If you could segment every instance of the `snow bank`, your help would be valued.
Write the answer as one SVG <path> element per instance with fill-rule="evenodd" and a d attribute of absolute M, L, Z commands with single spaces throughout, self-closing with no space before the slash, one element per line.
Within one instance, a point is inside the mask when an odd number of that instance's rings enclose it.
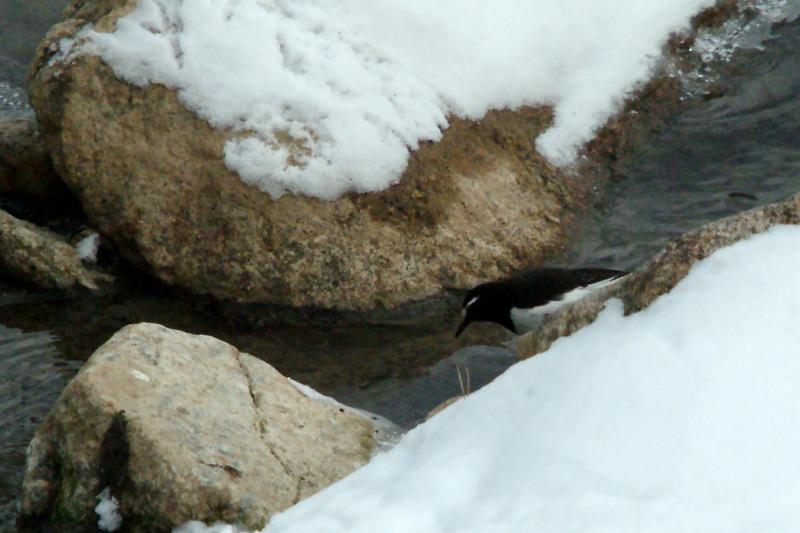
<path fill-rule="evenodd" d="M 570 164 L 578 148 L 615 111 L 627 92 L 648 75 L 668 34 L 686 26 L 691 16 L 714 0 L 527 0 L 342 0 L 334 3 L 321 0 L 139 0 L 134 12 L 118 21 L 114 34 L 97 33 L 88 28 L 81 34 L 91 40 L 75 51 L 97 53 L 123 78 L 137 84 L 160 83 L 177 89 L 184 103 L 215 126 L 245 133 L 225 145 L 225 163 L 248 182 L 277 197 L 288 190 L 329 199 L 348 191 L 377 191 L 395 182 L 405 167 L 408 154 L 421 140 L 438 140 L 450 114 L 476 119 L 492 108 L 515 108 L 524 104 L 553 104 L 556 123 L 538 139 L 538 149 L 556 165 Z"/>
<path fill-rule="evenodd" d="M 800 435 L 800 275 L 800 227 L 781 226 L 720 251 L 695 266 L 679 286 L 640 313 L 624 318 L 620 302 L 612 301 L 594 324 L 554 344 L 550 350 L 511 368 L 497 380 L 409 433 L 397 446 L 352 475 L 273 519 L 266 533 L 414 533 L 625 532 L 673 533 L 749 531 L 792 532 L 800 531 L 800 454 L 796 453 Z M 204 530 L 196 523 L 191 531 Z"/>

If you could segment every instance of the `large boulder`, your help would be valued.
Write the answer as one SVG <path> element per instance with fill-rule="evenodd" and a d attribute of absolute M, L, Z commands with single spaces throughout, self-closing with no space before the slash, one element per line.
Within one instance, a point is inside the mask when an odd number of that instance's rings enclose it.
<path fill-rule="evenodd" d="M 273 367 L 212 337 L 184 333 L 145 323 L 124 328 L 96 351 L 64 391 L 29 445 L 27 466 L 22 495 L 21 524 L 67 531 L 96 530 L 98 497 L 105 489 L 106 503 L 115 500 L 126 531 L 166 532 L 191 519 L 240 523 L 253 530 L 262 528 L 273 514 L 287 508 L 341 478 L 369 460 L 381 436 L 369 420 L 331 401 L 324 402 L 278 373 Z"/>
<path fill-rule="evenodd" d="M 113 31 L 117 19 L 133 9 L 135 0 L 72 0 L 63 17 L 43 41 L 33 65 L 30 94 L 43 137 L 59 171 L 101 233 L 112 238 L 124 256 L 166 282 L 227 300 L 362 311 L 384 308 L 432 296 L 449 286 L 465 287 L 534 264 L 561 248 L 582 202 L 591 201 L 592 184 L 563 176 L 534 150 L 534 139 L 553 119 L 548 108 L 527 108 L 490 112 L 478 123 L 453 118 L 440 142 L 424 144 L 413 154 L 399 183 L 382 192 L 365 194 L 350 193 L 331 202 L 289 193 L 276 200 L 244 182 L 223 164 L 223 146 L 239 133 L 214 128 L 185 108 L 174 90 L 156 83 L 141 87 L 122 81 L 98 56 L 63 54 L 80 29 L 91 23 L 95 31 Z"/>
<path fill-rule="evenodd" d="M 753 209 L 707 224 L 672 241 L 649 261 L 618 283 L 596 292 L 548 316 L 537 330 L 520 337 L 517 348 L 520 357 L 524 359 L 547 350 L 556 339 L 568 335 L 593 322 L 604 308 L 606 300 L 619 297 L 624 303 L 625 314 L 632 314 L 647 307 L 660 296 L 669 292 L 687 275 L 694 264 L 706 258 L 716 251 L 780 224 L 800 224 L 800 192 L 781 202 L 767 205 Z"/>

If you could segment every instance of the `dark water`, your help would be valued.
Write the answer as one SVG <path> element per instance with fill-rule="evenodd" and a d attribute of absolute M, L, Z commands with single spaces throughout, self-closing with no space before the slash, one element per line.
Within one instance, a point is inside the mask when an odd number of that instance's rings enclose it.
<path fill-rule="evenodd" d="M 432 329 L 372 328 L 311 331 L 307 328 L 234 332 L 223 329 L 216 316 L 210 319 L 189 302 L 165 304 L 156 297 L 125 303 L 118 298 L 73 300 L 27 292 L 0 283 L 0 532 L 11 529 L 27 442 L 65 384 L 88 355 L 118 329 L 127 323 L 148 320 L 185 330 L 217 336 L 252 354 L 289 353 L 280 361 L 263 356 L 282 371 L 356 406 L 376 412 L 409 427 L 442 400 L 482 386 L 515 360 L 508 350 L 483 347 L 456 350 L 490 335 L 491 327 L 477 326 L 460 345 L 452 342 L 452 324 L 437 325 Z M 648 258 L 668 240 L 709 221 L 779 199 L 800 189 L 800 23 L 795 22 L 773 29 L 774 37 L 762 51 L 742 50 L 720 73 L 724 96 L 708 101 L 688 103 L 685 110 L 660 134 L 651 139 L 637 158 L 624 166 L 607 200 L 593 214 L 593 225 L 580 250 L 581 263 L 630 269 Z M 39 38 L 58 17 L 62 1 L 0 0 L 0 114 L 28 114 L 22 89 L 26 66 Z M 394 359 L 370 357 L 379 350 L 394 352 Z M 7 327 L 21 322 L 32 325 L 23 330 Z"/>
<path fill-rule="evenodd" d="M 705 103 L 692 105 L 661 134 L 653 138 L 642 154 L 623 168 L 622 180 L 611 191 L 608 199 L 596 211 L 592 225 L 595 229 L 587 238 L 581 251 L 586 263 L 631 269 L 662 248 L 667 241 L 703 224 L 760 205 L 773 202 L 800 190 L 800 19 L 772 30 L 775 38 L 769 41 L 763 51 L 742 51 L 733 63 L 725 67 L 720 81 L 727 87 L 725 95 Z"/>
<path fill-rule="evenodd" d="M 0 117 L 9 114 L 18 114 L 30 112 L 27 106 L 27 97 L 23 88 L 28 68 L 39 41 L 59 18 L 60 13 L 66 5 L 66 0 L 0 0 Z"/>
<path fill-rule="evenodd" d="M 0 325 L 0 414 L 0 531 L 6 531 L 6 527 L 12 523 L 16 512 L 16 496 L 20 479 L 19 466 L 24 464 L 26 447 L 33 433 L 45 416 L 61 390 L 80 367 L 80 362 L 61 360 L 54 345 L 55 338 L 47 332 L 26 333 Z"/>

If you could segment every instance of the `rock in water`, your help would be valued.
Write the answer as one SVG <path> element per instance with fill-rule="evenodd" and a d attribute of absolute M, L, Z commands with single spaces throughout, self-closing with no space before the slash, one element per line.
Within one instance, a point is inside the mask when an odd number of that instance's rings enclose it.
<path fill-rule="evenodd" d="M 780 224 L 800 224 L 800 194 L 795 194 L 784 201 L 749 210 L 705 225 L 672 241 L 649 261 L 637 269 L 618 284 L 601 290 L 559 310 L 546 318 L 538 329 L 521 337 L 518 344 L 518 352 L 521 358 L 527 358 L 547 350 L 556 339 L 571 334 L 594 321 L 605 306 L 605 302 L 612 297 L 619 298 L 624 302 L 625 314 L 632 314 L 647 307 L 660 296 L 669 292 L 687 275 L 692 265 L 706 258 L 719 249 L 728 246 Z"/>
<path fill-rule="evenodd" d="M 379 193 L 349 193 L 331 202 L 289 193 L 277 199 L 246 184 L 223 164 L 224 143 L 243 133 L 214 128 L 185 108 L 175 91 L 157 83 L 141 87 L 117 79 L 113 70 L 96 56 L 86 55 L 63 59 L 62 49 L 89 23 L 95 31 L 112 31 L 116 20 L 132 10 L 136 2 L 123 0 L 73 1 L 41 45 L 32 69 L 31 100 L 46 144 L 63 179 L 76 194 L 99 233 L 112 238 L 123 256 L 166 282 L 226 300 L 356 311 L 384 309 L 437 295 L 445 286 L 471 286 L 539 261 L 563 245 L 580 204 L 591 196 L 591 184 L 563 177 L 533 149 L 535 138 L 553 119 L 548 108 L 526 108 L 491 112 L 478 122 L 453 119 L 438 143 L 425 143 L 413 154 L 399 183 Z"/>
<path fill-rule="evenodd" d="M 311 399 L 271 366 L 212 337 L 184 333 L 147 323 L 125 327 L 96 351 L 64 391 L 30 444 L 22 497 L 21 524 L 39 524 L 70 531 L 97 524 L 96 508 L 99 494 L 107 488 L 119 504 L 118 512 L 127 531 L 168 531 L 191 519 L 245 524 L 251 530 L 262 529 L 271 516 L 336 481 L 369 460 L 376 444 L 375 430 L 370 422 L 343 407 Z"/>
<path fill-rule="evenodd" d="M 15 217 L 0 209 L 0 274 L 21 283 L 39 288 L 97 292 L 112 282 L 113 277 L 88 267 L 81 259 L 74 246 L 67 243 L 65 238 L 51 231 Z"/>

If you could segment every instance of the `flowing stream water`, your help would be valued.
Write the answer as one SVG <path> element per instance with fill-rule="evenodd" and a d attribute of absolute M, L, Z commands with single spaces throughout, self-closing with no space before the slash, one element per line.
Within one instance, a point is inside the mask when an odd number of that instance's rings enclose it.
<path fill-rule="evenodd" d="M 480 325 L 457 344 L 451 339 L 456 317 L 448 317 L 426 329 L 397 326 L 338 328 L 314 331 L 307 327 L 286 327 L 257 332 L 248 330 L 231 337 L 218 328 L 216 317 L 203 316 L 196 304 L 179 302 L 165 311 L 163 301 L 140 298 L 127 308 L 116 299 L 70 299 L 58 294 L 25 291 L 0 281 L 0 531 L 12 530 L 27 442 L 66 383 L 95 348 L 123 325 L 146 319 L 173 327 L 215 335 L 253 354 L 281 351 L 294 354 L 277 368 L 350 404 L 371 410 L 409 427 L 441 401 L 485 384 L 514 362 L 513 352 L 501 347 L 469 346 L 480 342 L 499 345 L 506 335 Z M 721 97 L 692 103 L 659 134 L 652 137 L 636 158 L 623 165 L 606 199 L 597 206 L 577 254 L 582 264 L 632 269 L 657 251 L 670 239 L 711 220 L 780 199 L 800 189 L 800 21 L 778 25 L 763 50 L 738 51 L 720 76 L 726 89 Z M 0 117 L 29 114 L 23 88 L 26 66 L 40 37 L 57 19 L 63 0 L 5 1 L 0 22 Z M 392 360 L 370 358 L 371 353 L 389 347 L 397 356 Z M 17 326 L 24 317 L 25 329 Z"/>
<path fill-rule="evenodd" d="M 760 205 L 773 202 L 800 190 L 800 21 L 796 20 L 773 30 L 774 38 L 766 42 L 763 50 L 743 50 L 726 68 L 721 81 L 727 88 L 725 95 L 707 102 L 692 105 L 659 135 L 653 137 L 642 152 L 623 167 L 619 181 L 593 215 L 592 230 L 584 242 L 582 255 L 586 262 L 620 268 L 632 268 L 661 248 L 667 241 L 707 222 Z"/>

